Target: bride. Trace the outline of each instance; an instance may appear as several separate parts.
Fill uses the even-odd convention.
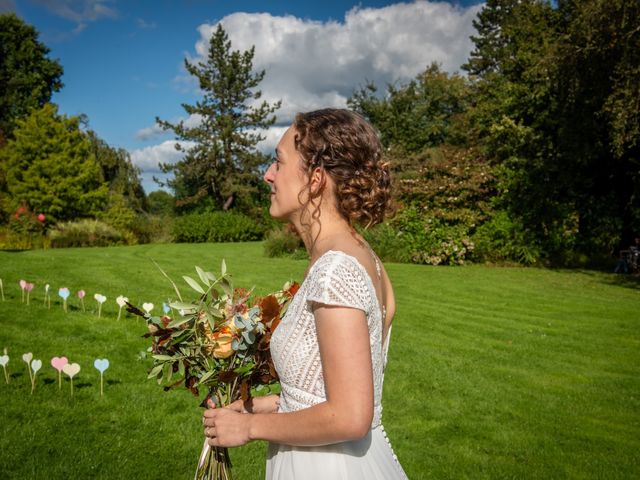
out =
[[[255,398],[248,405],[239,401],[224,409],[208,409],[204,415],[204,431],[210,446],[239,446],[253,440],[268,440],[267,479],[343,479],[382,480],[407,479],[388,441],[381,422],[383,377],[392,319],[395,310],[394,295],[388,275],[375,254],[353,227],[357,224],[367,227],[380,223],[391,208],[389,168],[381,161],[381,144],[373,128],[360,116],[347,110],[325,109],[298,115],[278,144],[276,160],[265,173],[264,179],[271,187],[270,215],[292,224],[303,240],[311,261],[303,282],[271,340],[272,357],[281,382],[281,394]]]

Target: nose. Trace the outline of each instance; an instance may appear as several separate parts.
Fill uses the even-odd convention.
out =
[[[270,184],[273,183],[274,179],[275,162],[272,162],[265,173],[263,177],[264,181]]]

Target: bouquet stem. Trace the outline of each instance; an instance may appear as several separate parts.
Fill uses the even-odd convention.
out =
[[[205,440],[194,480],[233,480],[232,467],[230,458],[228,448],[224,447],[210,447]]]

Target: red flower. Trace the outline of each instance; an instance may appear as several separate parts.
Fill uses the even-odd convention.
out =
[[[41,214],[38,214],[37,219],[39,222],[44,223],[46,219],[45,215],[43,213],[39,213]]]

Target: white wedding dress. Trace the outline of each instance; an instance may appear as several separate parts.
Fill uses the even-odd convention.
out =
[[[394,480],[407,478],[392,449],[381,424],[383,375],[388,347],[388,335],[384,346],[382,342],[384,312],[380,308],[373,283],[365,268],[353,257],[338,251],[328,251],[313,264],[271,340],[271,351],[275,366],[280,378],[281,388],[279,412],[297,411],[325,401],[325,388],[313,313],[311,309],[311,303],[358,308],[365,312],[369,329],[374,387],[374,416],[369,433],[362,439],[323,446],[301,447],[273,443],[269,444],[266,472],[266,480]],[[378,261],[374,256],[379,276],[381,271]]]

